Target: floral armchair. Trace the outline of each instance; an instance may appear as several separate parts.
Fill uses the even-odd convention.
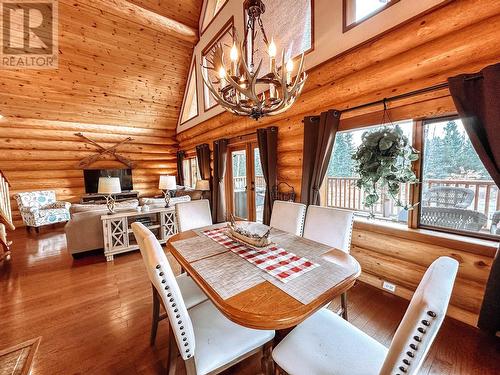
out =
[[[15,194],[14,197],[17,203],[24,223],[28,230],[33,227],[38,231],[39,227],[46,225],[69,221],[70,217],[69,207],[72,205],[68,202],[56,201],[55,191],[34,191],[32,192],[26,192]]]

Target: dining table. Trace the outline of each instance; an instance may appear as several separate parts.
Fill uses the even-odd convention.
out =
[[[344,251],[298,236],[271,227],[269,238],[271,244],[263,249],[249,246],[233,237],[224,237],[227,233],[227,224],[223,223],[178,233],[169,239],[166,246],[173,257],[203,291],[220,312],[232,321],[246,327],[258,329],[287,330],[297,325],[338,296],[347,291],[354,285],[361,272],[361,267],[354,257]],[[273,258],[270,254],[278,254],[278,261],[282,255],[294,261],[295,266],[288,266],[287,271],[279,274],[273,273],[269,270],[275,268],[262,261],[262,257]],[[277,262],[279,266],[288,262]]]

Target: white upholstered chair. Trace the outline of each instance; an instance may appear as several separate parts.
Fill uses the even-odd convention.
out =
[[[445,317],[458,268],[458,261],[448,257],[440,257],[427,270],[417,289],[388,349],[378,342],[329,310],[322,309],[299,325],[273,350],[273,358],[281,370],[289,374],[304,374],[313,375],[317,374],[382,375],[412,375],[417,374],[432,344]]]
[[[303,237],[341,250],[349,254],[351,244],[353,220],[353,212],[348,210],[310,205],[308,205],[303,234]],[[341,295],[341,310],[339,311],[344,319],[348,320],[347,309],[347,291]]]
[[[191,278],[186,274],[184,273],[176,277],[178,285],[184,299],[186,306],[188,309],[208,299],[207,297]],[[166,315],[160,315],[160,298],[153,284],[153,302],[152,325],[151,331],[150,344],[154,346],[158,327],[160,321],[166,318]],[[153,235],[149,229],[142,224],[138,223],[133,223],[131,226],[143,257],[146,250],[145,239]],[[164,262],[168,262],[168,261],[163,251],[158,257],[164,258]]]
[[[178,353],[182,358],[186,366],[187,375],[202,374],[216,374],[261,350],[265,353],[262,362],[264,373],[270,374],[272,370],[272,362],[270,358],[271,343],[274,337],[274,331],[258,330],[246,328],[233,323],[220,313],[210,301],[206,301],[195,306],[188,310],[186,306],[183,294],[160,245],[154,235],[150,234],[142,240],[144,246],[141,250],[150,280],[160,297],[167,314],[170,323],[169,366],[169,374],[175,374]],[[134,224],[134,231],[143,224]]]
[[[179,232],[182,232],[201,227],[212,225],[212,219],[209,201],[204,199],[205,200],[197,200],[189,202],[176,204],[176,215],[178,226]]]
[[[270,226],[301,237],[303,228],[306,211],[306,205],[299,203],[280,201],[275,201],[273,207],[272,213],[270,221]]]

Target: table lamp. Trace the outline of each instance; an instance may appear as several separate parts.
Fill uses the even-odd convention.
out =
[[[98,193],[105,195],[107,207],[109,211],[108,214],[114,214],[115,200],[112,194],[122,193],[121,192],[120,178],[116,177],[100,177],[98,183]]]
[[[177,189],[176,178],[175,176],[165,175],[160,175],[159,186],[158,188],[163,191],[165,201],[166,205],[165,207],[169,207],[170,199],[171,198],[170,194],[170,190],[175,190]]]
[[[195,190],[201,191],[202,193],[202,198],[206,197],[205,196],[205,192],[207,191],[210,191],[210,185],[209,180],[197,180],[195,186]]]

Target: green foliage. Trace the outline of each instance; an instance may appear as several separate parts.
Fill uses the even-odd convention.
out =
[[[365,206],[371,209],[371,216],[373,217],[373,211],[375,204],[380,200],[379,192],[385,189],[389,195],[396,203],[396,205],[402,207],[407,210],[414,207],[403,203],[398,197],[400,189],[400,185],[408,183],[414,184],[419,182],[411,168],[411,163],[419,159],[418,151],[413,148],[409,143],[408,139],[403,133],[402,129],[397,125],[393,127],[383,127],[363,133],[362,139],[362,143],[352,157],[355,162],[355,171],[359,176],[357,183],[358,188],[364,189],[367,194],[364,202]]]
[[[337,133],[332,156],[328,165],[327,176],[334,177],[355,177],[355,171],[354,173],[355,164],[352,158],[356,151],[356,149],[353,143],[353,135],[349,132],[344,132],[340,133]]]
[[[490,177],[476,153],[467,135],[460,132],[458,124],[454,121],[448,121],[446,125],[438,124],[433,124],[426,126],[426,130],[424,150],[424,166],[423,173],[424,179],[445,179],[449,178],[464,179],[490,179]],[[444,133],[443,137],[437,136]]]

